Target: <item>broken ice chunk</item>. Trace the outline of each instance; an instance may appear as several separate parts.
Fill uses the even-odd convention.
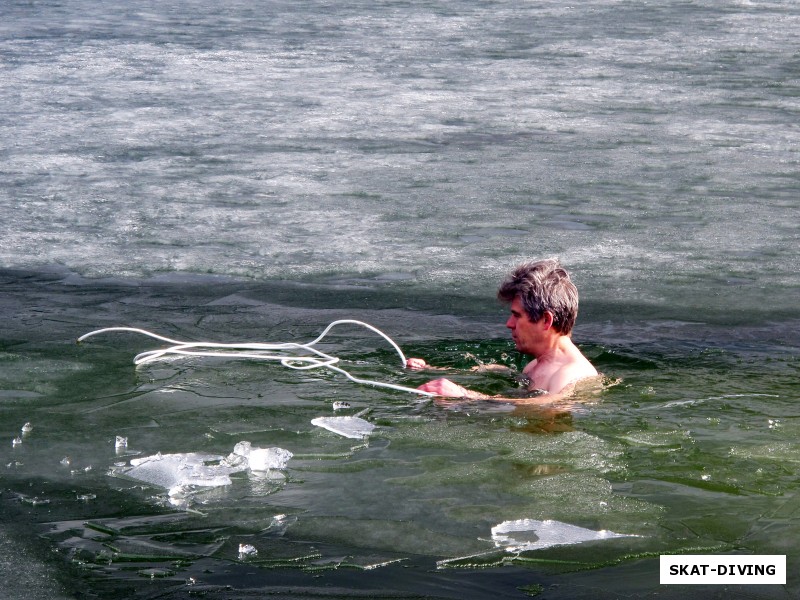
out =
[[[231,469],[212,464],[221,460],[221,456],[204,453],[164,454],[158,454],[153,456],[130,460],[131,467],[120,471],[124,475],[133,479],[168,489],[185,486],[212,487],[230,485],[231,481],[229,476]]]
[[[230,485],[232,481],[229,475],[247,470],[262,471],[284,469],[292,453],[281,448],[253,448],[250,442],[243,441],[236,444],[234,451],[227,457],[207,453],[159,454],[147,457],[132,459],[129,467],[115,468],[112,473],[168,489],[170,497],[181,498],[191,494],[194,487],[217,487]]]
[[[249,464],[249,468],[254,471],[264,471],[272,469],[276,469],[280,470],[285,468],[290,458],[294,455],[287,450],[276,447],[271,447],[266,449],[260,448],[252,449],[248,458]]]
[[[349,402],[343,401],[337,401],[333,402],[332,407],[334,411],[346,409],[351,408],[351,406]]]
[[[242,456],[247,457],[250,453],[252,449],[252,444],[248,441],[241,441],[234,446],[233,453]]]
[[[348,438],[361,439],[369,435],[375,429],[375,425],[359,417],[348,416],[342,417],[319,417],[312,420],[311,423],[316,426],[321,427]]]
[[[241,441],[235,445],[232,453],[222,460],[221,465],[238,471],[242,471],[248,469],[248,459],[252,449],[251,443],[248,441]]]
[[[553,546],[578,544],[589,541],[636,536],[625,534],[621,534],[606,530],[595,531],[553,520],[520,519],[501,523],[491,529],[492,538],[496,546],[504,548],[510,552],[521,552],[548,548]]]

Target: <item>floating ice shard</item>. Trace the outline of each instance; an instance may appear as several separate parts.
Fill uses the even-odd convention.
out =
[[[286,449],[274,447],[268,448],[258,448],[252,449],[248,457],[249,466],[250,470],[255,471],[280,470],[285,468],[289,460],[294,455]]]
[[[234,454],[245,457],[248,456],[252,449],[252,444],[248,441],[241,441],[234,446],[233,453]]]
[[[236,444],[232,453],[222,461],[222,465],[241,470],[249,469],[253,471],[280,470],[285,468],[289,460],[294,455],[289,451],[278,447],[260,448],[253,448],[250,442],[243,441]]]
[[[344,416],[342,417],[319,417],[312,420],[311,423],[316,426],[321,427],[348,438],[361,439],[367,436],[375,429],[375,425],[359,417],[351,416]]]
[[[252,449],[251,443],[248,441],[241,441],[235,445],[232,453],[231,453],[220,462],[222,466],[240,471],[248,469],[248,458]]]
[[[491,529],[492,538],[496,546],[503,548],[511,552],[519,552],[542,549],[560,545],[569,545],[598,540],[627,537],[638,537],[630,534],[621,534],[606,530],[596,531],[553,520],[520,519],[522,520],[506,521],[497,525]]]
[[[19,497],[22,502],[35,506],[44,505],[50,504],[50,499],[44,498],[26,496],[21,494]]]

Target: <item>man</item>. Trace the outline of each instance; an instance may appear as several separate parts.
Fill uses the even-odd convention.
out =
[[[570,393],[578,381],[598,376],[598,372],[573,343],[570,336],[578,312],[578,293],[568,274],[555,258],[541,261],[524,263],[515,268],[500,285],[497,298],[510,304],[511,314],[506,324],[519,351],[535,357],[522,371],[529,381],[528,390],[547,394],[538,401],[551,402]],[[526,400],[488,396],[465,388],[441,377],[422,385],[418,389],[445,397],[526,402]],[[419,369],[428,367],[423,359],[412,358],[407,361],[408,368]]]

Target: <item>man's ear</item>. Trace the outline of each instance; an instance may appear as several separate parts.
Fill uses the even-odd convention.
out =
[[[554,320],[554,314],[549,311],[544,311],[541,321],[543,326],[544,330],[548,330],[552,327]]]

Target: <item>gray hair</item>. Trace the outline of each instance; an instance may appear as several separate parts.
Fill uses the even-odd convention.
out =
[[[564,335],[570,335],[578,313],[578,291],[566,270],[562,268],[557,258],[522,263],[513,270],[500,285],[497,295],[500,300],[511,303],[518,295],[526,312],[532,322],[537,322],[543,317],[545,312],[550,312],[553,316],[553,329]]]

